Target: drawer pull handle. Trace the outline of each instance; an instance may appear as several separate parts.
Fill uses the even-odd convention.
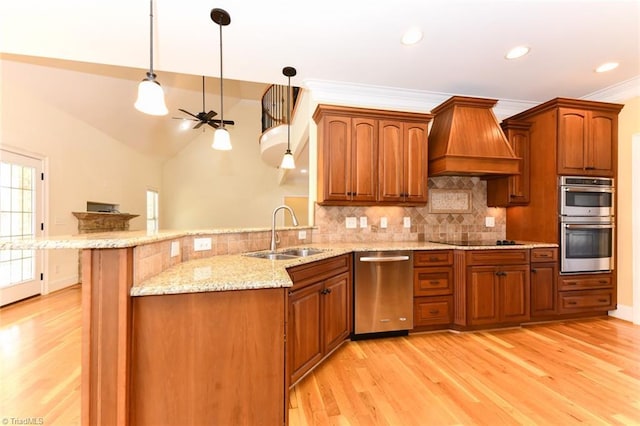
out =
[[[608,299],[601,299],[603,298],[599,299],[598,298],[598,302],[603,303],[608,303]]]
[[[429,313],[433,315],[438,314],[439,314],[439,310],[437,309],[433,309],[429,310]]]
[[[439,260],[438,257],[432,256],[430,258],[429,256],[429,261],[431,262],[435,262]]]
[[[568,301],[567,304],[570,305],[575,305],[578,303],[575,301]]]
[[[608,284],[608,281],[606,280],[600,280],[599,283],[602,284]]]
[[[566,285],[573,286],[577,285],[579,283],[575,282],[566,282]]]
[[[432,280],[428,282],[430,283],[429,284],[434,286],[439,284],[439,281],[437,280]]]
[[[537,273],[537,269],[531,269],[532,274],[533,273]]]

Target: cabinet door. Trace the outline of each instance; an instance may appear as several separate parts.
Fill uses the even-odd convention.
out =
[[[379,122],[379,192],[378,201],[386,201],[399,202],[403,201],[405,196],[404,179],[404,170],[403,166],[404,160],[403,130],[402,123],[397,121],[388,121],[384,120]]]
[[[529,295],[530,291],[529,284],[529,265],[501,267],[498,273],[500,284],[500,300],[501,310],[500,321],[508,323],[527,321],[530,317]]]
[[[324,192],[323,196],[324,200],[343,201],[350,199],[351,166],[352,162],[351,153],[351,118],[335,116],[328,116],[324,119],[323,152],[323,184]]]
[[[614,151],[617,115],[616,113],[592,111],[589,123],[589,133],[587,143],[587,159],[585,167],[588,174],[595,174],[599,176],[613,176],[614,170]]]
[[[288,366],[289,366],[290,382],[292,384],[305,374],[308,370],[320,361],[323,355],[322,335],[321,302],[323,282],[319,282],[289,294],[289,318],[287,342],[289,359]]]
[[[496,270],[493,266],[477,266],[468,268],[467,277],[468,291],[469,323],[473,325],[494,324],[499,322],[499,282]]]
[[[530,279],[531,291],[531,317],[536,317],[556,314],[556,298],[557,276],[557,267],[553,264],[531,264],[531,271]]]
[[[375,201],[377,189],[377,124],[376,120],[360,118],[352,118],[352,125],[353,130],[352,137],[352,141],[350,173],[351,179],[348,190],[348,195],[355,201]]]
[[[404,159],[403,183],[405,201],[413,203],[426,203],[428,194],[427,191],[427,125],[419,123],[403,123]]]
[[[567,108],[559,108],[558,115],[558,174],[583,174],[585,163],[585,148],[587,137],[587,112],[583,110]]]
[[[351,329],[351,279],[349,273],[343,273],[325,281],[323,290],[321,290],[323,307],[324,354],[327,354],[341,343],[350,335]]]

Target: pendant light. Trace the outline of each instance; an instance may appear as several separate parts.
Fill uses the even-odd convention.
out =
[[[219,25],[220,33],[219,31],[220,47],[220,75],[221,117],[220,127],[215,130],[213,139],[212,148],[218,150],[231,150],[232,148],[229,134],[224,123],[224,116],[223,101],[224,97],[223,92],[223,65],[222,42],[222,27],[230,24],[230,15],[225,10],[218,8],[213,8],[210,13],[210,17],[215,23]]]
[[[287,107],[287,149],[284,155],[281,163],[280,168],[285,169],[295,169],[295,163],[293,155],[291,151],[290,146],[291,110],[290,104],[291,92],[291,77],[295,76],[297,72],[295,68],[291,67],[285,67],[282,71],[284,75],[288,77]]]
[[[143,81],[139,83],[138,90],[138,96],[134,105],[137,110],[150,115],[166,115],[168,112],[165,102],[163,89],[155,79],[156,75],[153,71],[153,0],[150,0],[150,68],[146,75],[147,76]]]

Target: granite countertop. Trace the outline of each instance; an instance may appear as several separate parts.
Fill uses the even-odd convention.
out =
[[[422,250],[458,249],[463,250],[492,249],[526,249],[542,247],[558,247],[554,244],[529,242],[518,245],[506,246],[455,246],[446,244],[427,242],[359,242],[357,243],[322,244],[311,244],[303,246],[324,250],[320,253],[306,257],[283,260],[271,260],[249,257],[244,254],[217,256],[184,262],[170,268],[151,278],[132,287],[130,294],[136,296],[172,294],[215,291],[241,290],[267,288],[284,288],[292,286],[292,282],[286,270],[287,268],[347,253],[365,251]]]

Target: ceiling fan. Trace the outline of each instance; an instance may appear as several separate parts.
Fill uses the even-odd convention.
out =
[[[171,117],[175,119],[198,121],[192,129],[199,129],[202,125],[207,124],[212,127],[218,128],[222,122],[222,120],[212,118],[218,114],[212,110],[205,112],[205,78],[206,77],[202,76],[202,112],[194,114],[184,109],[180,109],[178,110],[192,117],[192,118]],[[235,125],[234,121],[230,120],[224,120],[224,125]]]

